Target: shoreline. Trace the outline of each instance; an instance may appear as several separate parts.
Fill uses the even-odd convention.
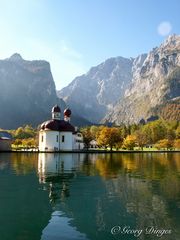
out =
[[[95,150],[89,149],[91,150],[79,150],[55,151],[51,151],[47,152],[43,151],[23,150],[14,150],[4,151],[0,151],[0,153],[39,153],[49,153],[53,154],[58,153],[94,153],[99,154],[104,153],[102,154],[123,153],[180,153],[180,150],[111,150]]]

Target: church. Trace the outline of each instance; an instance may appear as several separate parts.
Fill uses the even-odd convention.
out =
[[[41,125],[39,133],[39,151],[42,152],[49,152],[68,151],[79,150],[84,148],[83,139],[82,134],[79,132],[77,130],[70,122],[71,112],[72,111],[68,108],[64,110],[64,118],[65,119],[61,120],[61,111],[60,107],[57,105],[52,108],[52,119],[44,122]]]

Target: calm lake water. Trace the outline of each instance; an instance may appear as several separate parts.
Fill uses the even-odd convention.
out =
[[[127,153],[122,154],[118,153],[108,154],[71,154],[5,153],[0,153],[0,240],[7,240],[100,240],[132,239],[163,240],[180,240],[180,159],[178,153],[135,153],[131,154]]]

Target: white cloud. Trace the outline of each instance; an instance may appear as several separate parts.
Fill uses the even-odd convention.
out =
[[[167,21],[162,21],[164,22],[161,22],[158,26],[157,30],[159,35],[164,36],[169,35],[172,29],[172,27],[171,23]]]

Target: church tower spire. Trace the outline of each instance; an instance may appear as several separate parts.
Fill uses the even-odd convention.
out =
[[[57,105],[55,105],[52,109],[52,119],[59,120],[60,120],[60,116],[61,110],[59,106]]]

